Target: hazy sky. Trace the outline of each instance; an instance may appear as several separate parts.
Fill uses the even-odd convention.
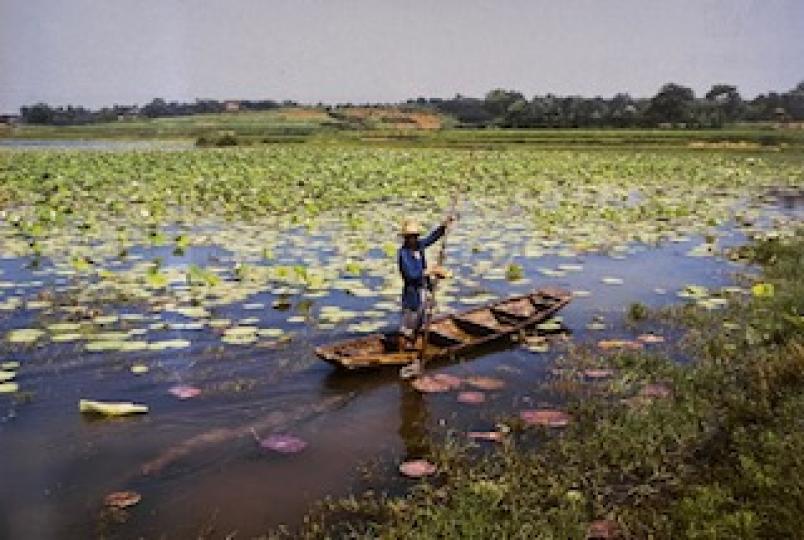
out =
[[[663,82],[673,81],[692,86],[699,94],[716,82],[735,83],[746,97],[770,90],[787,90],[804,78],[804,0],[164,0],[0,0],[0,112],[10,112],[35,101],[93,106],[147,102],[154,96],[187,101],[197,97],[295,99],[303,102],[390,101],[419,96],[481,95],[493,87],[517,88],[529,97],[538,93],[609,95],[625,90],[636,96],[652,96]]]

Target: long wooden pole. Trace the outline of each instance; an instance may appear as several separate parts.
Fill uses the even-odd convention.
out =
[[[432,298],[427,307],[426,317],[422,345],[420,350],[419,359],[420,368],[423,373],[426,359],[425,357],[430,331],[430,324],[434,314],[436,303],[435,297],[438,280],[436,279],[433,283],[431,293]],[[443,266],[445,258],[447,239],[447,231],[446,229],[442,238],[437,262],[438,266]],[[449,212],[446,216],[454,218],[458,197],[457,191],[453,196]]]

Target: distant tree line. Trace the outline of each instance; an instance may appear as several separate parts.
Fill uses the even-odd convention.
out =
[[[715,128],[737,121],[804,121],[804,81],[788,92],[762,94],[751,100],[744,100],[734,85],[716,84],[702,97],[696,97],[692,89],[673,83],[665,84],[653,98],[635,98],[623,93],[610,98],[548,95],[532,97],[529,101],[520,91],[496,89],[489,92],[481,99],[458,95],[451,99],[429,98],[421,97],[407,102],[408,106],[428,107],[453,116],[462,124],[468,126],[489,126],[519,128],[548,127],[561,128],[600,127],[644,127],[673,126]]]
[[[483,99],[457,95],[450,99],[421,97],[404,102],[403,107],[434,110],[455,117],[460,125],[470,127],[546,128],[617,127],[677,127],[716,128],[738,121],[804,121],[804,80],[794,88],[784,93],[769,92],[748,100],[743,99],[734,85],[716,84],[702,97],[696,97],[692,89],[675,83],[664,84],[652,98],[634,98],[622,92],[610,98],[553,95],[535,96],[528,100],[520,91],[496,89],[487,93]],[[42,103],[20,108],[22,122],[33,124],[70,125],[104,122],[142,117],[149,118],[181,116],[228,111],[234,102],[236,110],[266,110],[298,104],[291,101],[258,100],[220,101],[207,99],[183,103],[156,98],[142,107],[117,105],[94,110],[78,107],[53,107]]]
[[[288,101],[280,102],[272,100],[240,100],[235,102],[221,101],[209,99],[200,99],[190,103],[185,103],[174,101],[169,102],[161,98],[156,98],[141,107],[137,106],[119,105],[92,110],[80,106],[52,107],[42,102],[31,106],[25,106],[20,109],[20,117],[23,122],[31,124],[64,125],[78,125],[121,120],[129,118],[152,118],[186,116],[208,113],[218,113],[227,111],[227,103],[237,103],[237,110],[268,110],[286,106],[294,106],[296,102]]]

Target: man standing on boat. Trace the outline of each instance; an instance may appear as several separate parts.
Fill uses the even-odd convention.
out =
[[[446,270],[438,265],[428,268],[424,252],[426,248],[432,245],[444,235],[448,226],[453,222],[454,218],[451,214],[436,228],[424,238],[420,238],[421,226],[415,219],[408,218],[403,221],[400,233],[404,241],[398,252],[398,262],[399,270],[404,282],[401,301],[402,305],[402,313],[400,329],[400,350],[416,350],[416,341],[425,322],[428,307],[432,300],[430,292],[432,288],[431,278],[440,279],[446,277]],[[420,366],[416,363],[413,370],[420,371]]]

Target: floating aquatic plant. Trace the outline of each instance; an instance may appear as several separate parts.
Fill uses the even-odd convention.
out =
[[[84,414],[107,416],[123,416],[141,414],[147,413],[149,409],[146,405],[138,404],[130,402],[106,402],[81,399],[79,402],[79,411]]]
[[[252,427],[251,432],[255,440],[263,449],[285,454],[292,454],[300,452],[307,447],[307,443],[303,440],[295,436],[284,434],[273,434],[264,438],[260,438],[256,431]]]
[[[19,390],[19,384],[15,382],[0,382],[0,394],[14,393]]]
[[[399,469],[400,473],[410,478],[420,478],[433,475],[437,472],[437,467],[432,463],[423,459],[418,459],[404,462],[400,464]]]
[[[538,409],[536,410],[527,410],[521,411],[519,415],[523,422],[529,425],[535,425],[547,427],[558,428],[567,426],[572,418],[568,414],[562,411],[549,409]]]
[[[186,385],[179,385],[171,387],[167,392],[181,400],[191,399],[196,397],[201,394],[201,389],[192,386]]]
[[[521,265],[514,263],[510,263],[506,268],[505,274],[505,278],[510,281],[515,281],[523,279],[524,275],[524,269]]]
[[[104,504],[109,507],[120,509],[128,508],[137,504],[141,501],[142,496],[138,493],[133,491],[121,491],[119,492],[114,492],[107,495],[104,499]]]

